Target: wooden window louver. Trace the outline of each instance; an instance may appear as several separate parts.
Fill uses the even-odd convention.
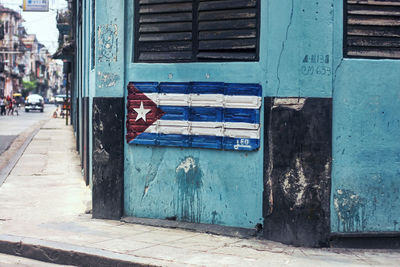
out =
[[[134,61],[139,62],[179,62],[214,61],[218,62],[225,61],[258,61],[259,17],[259,0],[199,0],[195,1],[179,0],[135,0],[135,54]]]
[[[344,53],[345,57],[379,58],[400,59],[400,0],[345,0],[344,26]]]

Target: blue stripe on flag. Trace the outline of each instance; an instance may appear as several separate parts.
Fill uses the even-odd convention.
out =
[[[144,93],[157,93],[158,91],[158,83],[156,82],[133,82],[134,86],[139,90]]]
[[[178,120],[187,121],[189,118],[189,107],[185,107],[169,106],[160,106],[160,109],[166,113],[162,116],[163,121],[164,120]]]
[[[250,109],[230,108],[226,108],[228,109],[224,109],[224,113],[223,118],[224,116],[224,122],[243,122],[256,124],[260,123],[260,117],[259,112],[261,112],[257,109]]]
[[[192,82],[191,84],[190,93],[197,94],[224,94],[224,83],[204,82]]]
[[[218,122],[222,122],[223,120],[223,109],[221,108],[217,108],[197,107],[191,107],[189,110],[189,121],[201,121]]]
[[[251,151],[256,149],[259,148],[260,144],[260,140],[259,139],[255,139],[235,138],[231,138],[225,137],[224,140],[223,145],[223,149],[230,150],[236,150]]]
[[[164,146],[173,146],[186,147],[190,147],[190,136],[186,135],[172,134],[158,134],[157,141],[157,145]],[[148,133],[143,133],[143,134],[147,134]],[[139,135],[139,137],[142,135],[141,133],[141,135]]]
[[[231,138],[227,137],[205,136],[184,135],[170,134],[142,133],[137,137],[129,143],[132,144],[151,145],[170,146],[185,147],[204,148],[208,148],[232,150],[237,150],[250,151],[258,149],[260,145],[259,139]]]
[[[187,94],[189,91],[189,83],[173,83],[167,82],[169,83],[163,82],[159,84],[159,93],[168,93],[183,94]]]
[[[229,84],[225,84],[225,95],[233,95],[252,96],[262,96],[262,90],[260,85],[256,84],[249,84],[231,83],[227,83]]]
[[[133,82],[134,86],[138,89],[144,93],[165,93],[186,94],[190,93],[197,94],[222,94],[229,95],[252,96],[262,96],[262,89],[260,85],[256,84],[227,83],[217,82],[192,82],[188,83],[170,82],[163,82],[159,83],[155,82]]]
[[[211,107],[189,107],[167,106],[160,106],[161,110],[162,110],[166,113],[160,118],[163,120],[201,121],[216,122],[237,122],[257,124],[260,123],[260,114],[258,109],[225,108]]]

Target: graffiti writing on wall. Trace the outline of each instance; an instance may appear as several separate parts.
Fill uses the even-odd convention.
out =
[[[329,76],[333,73],[332,72],[330,64],[330,55],[326,54],[308,54],[303,57],[301,66],[300,71],[301,74],[305,76],[314,76],[312,75],[321,76]]]
[[[105,25],[99,25],[97,33],[98,43],[98,62],[117,62],[118,46],[118,26],[115,24],[107,24]]]

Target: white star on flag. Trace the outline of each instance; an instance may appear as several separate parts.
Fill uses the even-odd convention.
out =
[[[135,121],[139,121],[137,120],[142,119],[146,122],[146,114],[150,112],[152,110],[150,109],[144,109],[143,103],[142,100],[139,108],[133,108],[137,113],[138,114]]]

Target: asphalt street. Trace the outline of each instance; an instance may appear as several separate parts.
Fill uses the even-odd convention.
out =
[[[0,254],[0,266],[5,267],[17,266],[20,267],[37,267],[58,266],[68,266],[66,265],[62,265],[47,263],[26,258],[9,255],[4,254]]]
[[[46,105],[43,113],[36,111],[25,112],[22,108],[19,111],[19,115],[14,114],[13,116],[0,116],[0,154],[7,150],[17,136],[34,125],[40,121],[49,117],[56,108],[55,105],[50,104]]]

